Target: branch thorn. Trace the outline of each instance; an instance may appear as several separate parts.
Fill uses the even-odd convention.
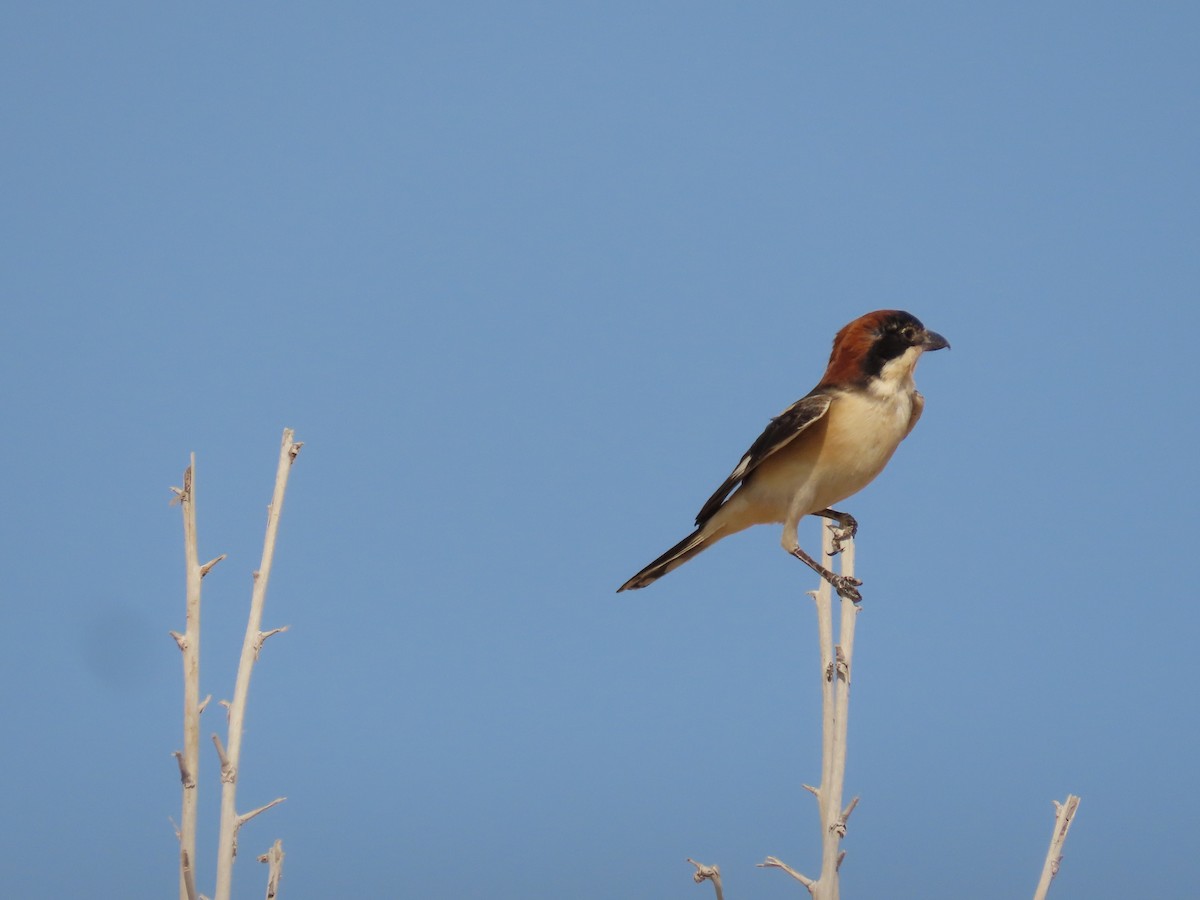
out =
[[[203,578],[220,562],[227,558],[227,554],[222,554],[211,560],[200,567],[200,577]]]

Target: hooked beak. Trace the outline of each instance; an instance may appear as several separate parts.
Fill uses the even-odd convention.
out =
[[[925,338],[921,345],[922,349],[926,351],[932,351],[946,348],[950,348],[950,344],[944,337],[937,333],[926,329]]]

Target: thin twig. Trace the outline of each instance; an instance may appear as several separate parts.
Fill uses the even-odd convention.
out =
[[[286,801],[287,797],[280,797],[249,812],[239,815],[237,822],[238,829],[250,820],[269,809],[281,803]]]
[[[813,894],[816,882],[791,867],[774,856],[769,856],[761,863],[757,864],[758,867],[767,868],[778,868],[785,872],[805,886]]]
[[[837,645],[833,638],[833,592],[829,583],[822,579],[816,591],[809,592],[815,603],[819,640],[822,710],[822,749],[821,780],[819,786],[802,785],[817,798],[822,837],[822,860],[820,877],[811,879],[771,856],[759,866],[782,869],[806,886],[815,900],[839,900],[838,870],[845,855],[839,845],[846,832],[846,823],[858,802],[857,796],[843,808],[850,687],[853,661],[854,629],[859,607],[850,600],[842,596]],[[826,569],[832,569],[835,526],[831,523],[822,529],[822,563]],[[839,567],[842,575],[854,576],[854,544],[852,539],[843,541]]]
[[[194,873],[197,819],[197,787],[199,767],[199,721],[202,708],[199,698],[201,583],[204,572],[199,564],[195,498],[196,459],[193,452],[183,478],[183,488],[172,488],[182,512],[185,552],[186,616],[184,633],[169,632],[181,651],[184,683],[184,745],[182,751],[176,753],[181,775],[182,788],[181,819],[179,828],[180,852],[180,875],[179,884],[181,900],[196,900]]]
[[[260,632],[256,638],[254,644],[254,656],[256,661],[258,660],[261,650],[267,639],[277,634],[285,632],[289,630],[289,626],[284,626],[275,628],[265,632]]]
[[[279,883],[281,879],[283,862],[285,854],[282,849],[282,841],[277,839],[266,854],[261,855],[257,858],[259,862],[268,864],[269,868],[268,884],[266,894],[266,900],[275,900],[278,895]]]
[[[1080,802],[1080,796],[1069,795],[1064,803],[1054,802],[1056,813],[1054,830],[1039,882],[1033,900],[1044,900],[1051,884],[1059,869],[1063,857],[1062,850],[1070,827]]]
[[[242,821],[236,811],[236,795],[241,745],[244,731],[244,719],[251,675],[260,645],[261,621],[290,468],[303,443],[295,442],[293,429],[283,429],[274,489],[270,506],[260,566],[254,574],[251,606],[238,669],[233,697],[228,706],[228,744],[223,762],[223,777],[220,831],[218,841],[218,862],[215,900],[231,900],[232,869],[236,852],[237,831]]]
[[[200,573],[201,577],[206,576],[215,566],[226,558],[226,554],[222,554],[211,560],[200,567]]]

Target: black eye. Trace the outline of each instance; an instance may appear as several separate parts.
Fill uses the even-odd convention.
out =
[[[915,340],[916,334],[915,328],[911,325],[905,325],[900,332],[901,337],[907,342],[912,342]]]

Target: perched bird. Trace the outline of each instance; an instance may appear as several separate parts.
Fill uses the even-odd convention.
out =
[[[697,515],[695,531],[620,586],[619,591],[643,588],[723,538],[757,524],[783,523],[782,547],[830,582],[840,595],[858,603],[860,580],[831,573],[799,547],[797,531],[800,518],[812,514],[836,521],[840,527],[835,536],[834,553],[858,531],[855,518],[830,507],[863,489],[882,471],[902,440],[911,432],[923,412],[924,398],[915,388],[913,372],[923,352],[950,347],[945,338],[927,329],[914,315],[898,310],[879,310],[862,316],[840,330],[834,340],[830,360],[822,380],[813,390],[774,418]]]

